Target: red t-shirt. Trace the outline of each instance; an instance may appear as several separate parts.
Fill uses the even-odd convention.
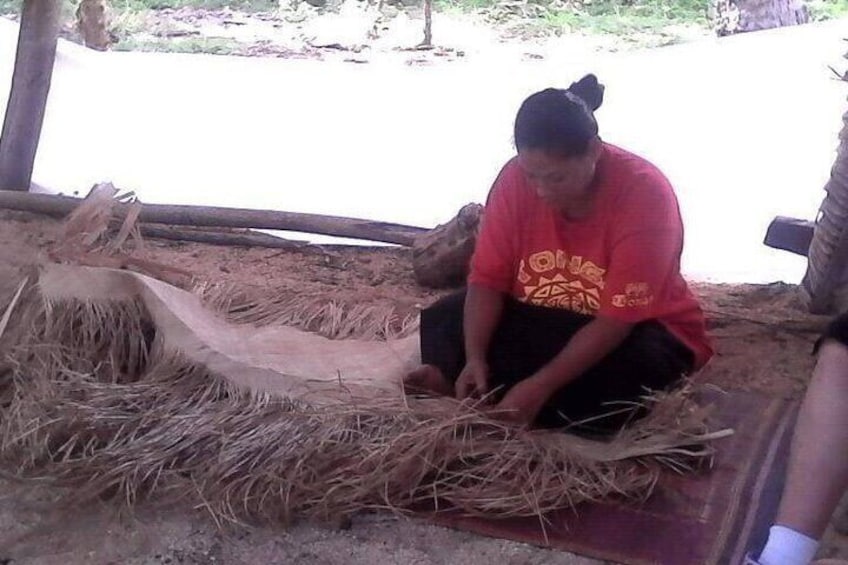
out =
[[[469,282],[510,294],[520,301],[542,306],[563,308],[589,315],[599,315],[634,323],[654,318],[694,352],[696,368],[703,366],[713,354],[702,310],[680,273],[680,260],[683,244],[683,227],[676,198],[670,183],[657,168],[645,160],[620,148],[606,144],[596,169],[595,186],[597,199],[590,215],[579,220],[569,220],[539,197],[526,179],[516,159],[506,163],[490,192],[472,261]]]

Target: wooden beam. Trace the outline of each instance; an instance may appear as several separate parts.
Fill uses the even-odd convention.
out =
[[[17,190],[29,190],[34,162],[42,128],[55,58],[59,30],[61,7],[61,0],[24,0],[11,88],[0,141],[0,189]]]
[[[433,45],[432,38],[432,0],[424,0],[424,14],[425,20],[423,41],[421,46],[430,47]]]
[[[417,237],[429,231],[425,228],[398,224],[343,217],[281,211],[178,205],[144,204],[138,218],[140,222],[183,226],[245,228],[293,231],[411,246]],[[0,208],[39,213],[63,218],[81,203],[82,199],[73,197],[0,190]],[[114,210],[122,216],[126,214],[129,205],[116,203]]]
[[[767,246],[778,249],[789,251],[798,255],[807,256],[813,238],[815,223],[810,221],[802,220],[788,217],[778,216],[769,225],[764,242]]]

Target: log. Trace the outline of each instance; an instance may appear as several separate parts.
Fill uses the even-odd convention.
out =
[[[142,235],[146,237],[177,241],[188,241],[214,245],[231,246],[260,247],[293,250],[300,250],[316,247],[308,242],[290,240],[259,232],[243,231],[213,231],[152,224],[140,224],[139,228]]]
[[[58,38],[62,2],[58,0],[24,0],[11,87],[0,142],[0,189],[29,190],[35,157],[41,133],[52,75]]]
[[[352,218],[280,211],[198,206],[178,205],[144,204],[138,218],[141,223],[149,223],[201,227],[218,227],[266,229],[301,232],[411,246],[417,237],[427,232],[426,228]],[[39,194],[0,190],[0,208],[39,213],[59,217],[67,215],[81,203],[82,199],[68,196]],[[116,204],[114,210],[123,217],[128,211],[129,204]]]
[[[474,249],[478,227],[483,213],[483,205],[471,203],[463,207],[455,218],[446,224],[440,225],[427,233],[417,238],[413,246],[413,268],[416,281],[423,286],[434,288],[448,288],[463,285],[468,274],[470,262]]]

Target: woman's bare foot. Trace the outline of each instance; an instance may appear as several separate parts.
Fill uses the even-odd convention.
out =
[[[444,376],[440,370],[435,365],[423,365],[407,374],[403,380],[404,388],[406,393],[420,393],[425,392],[445,396],[454,396],[454,387]]]

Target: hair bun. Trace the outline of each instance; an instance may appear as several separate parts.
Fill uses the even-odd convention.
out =
[[[604,85],[599,83],[597,77],[593,74],[588,74],[572,85],[567,89],[585,102],[592,111],[597,110],[602,105],[604,93]]]

